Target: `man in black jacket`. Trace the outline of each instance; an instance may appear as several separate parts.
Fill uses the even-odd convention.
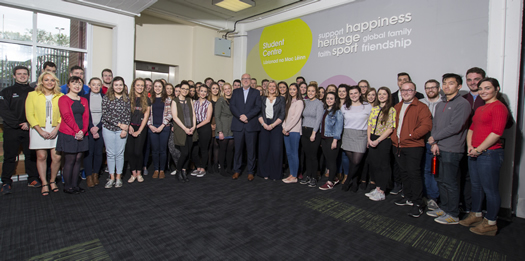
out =
[[[36,152],[29,149],[29,131],[30,127],[26,119],[25,106],[25,102],[29,92],[35,90],[28,85],[29,75],[29,71],[27,67],[21,66],[17,66],[13,69],[13,73],[15,80],[15,84],[0,91],[0,115],[3,120],[3,139],[4,159],[1,179],[3,184],[1,190],[1,194],[10,194],[12,182],[11,177],[15,172],[16,168],[16,158],[19,153],[19,147],[22,146],[25,157],[25,168],[28,175],[28,185],[31,187],[41,187],[36,168]]]
[[[412,81],[410,76],[409,74],[405,72],[400,72],[402,73],[398,73],[397,80],[397,84],[399,89],[401,89],[402,84],[407,82]],[[401,95],[398,89],[397,91],[392,93],[392,106],[394,106],[401,101],[402,101]],[[421,100],[425,98],[423,94],[417,91],[415,97]]]

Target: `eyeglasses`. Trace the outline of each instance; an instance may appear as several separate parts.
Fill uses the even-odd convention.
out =
[[[415,90],[411,89],[407,89],[403,90],[404,89],[400,90],[402,93],[408,93],[406,92],[411,93],[415,92]]]
[[[243,80],[251,80],[251,78],[240,78]]]
[[[438,89],[438,87],[437,86],[433,86],[431,87],[425,87],[425,91],[426,90]]]

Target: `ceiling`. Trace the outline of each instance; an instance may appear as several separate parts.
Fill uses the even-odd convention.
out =
[[[118,13],[135,16],[139,16],[145,14],[184,24],[200,25],[216,29],[220,31],[229,31],[235,27],[235,22],[252,22],[311,4],[322,1],[332,1],[330,0],[251,0],[256,3],[255,6],[238,12],[233,12],[214,5],[212,4],[212,0],[62,0],[97,8],[112,11]]]
[[[141,13],[151,15],[182,23],[188,23],[197,24],[221,30],[225,30],[232,29],[235,21],[243,20],[245,22],[253,21],[271,16],[286,11],[301,7],[322,0],[253,0],[256,4],[255,6],[238,12],[233,12],[214,5],[212,4],[212,0],[159,0]]]

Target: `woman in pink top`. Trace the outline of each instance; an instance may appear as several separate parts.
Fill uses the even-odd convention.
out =
[[[286,99],[285,119],[282,126],[283,130],[285,147],[290,171],[290,175],[282,181],[288,183],[297,183],[297,176],[299,165],[299,146],[301,134],[302,118],[302,113],[304,108],[304,104],[302,96],[296,83],[290,84]]]

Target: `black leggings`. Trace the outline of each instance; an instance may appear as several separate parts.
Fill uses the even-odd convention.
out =
[[[63,172],[64,184],[64,188],[70,190],[70,189],[78,187],[78,181],[80,170],[82,160],[83,152],[77,153],[64,153],[64,163]]]
[[[325,160],[326,165],[329,171],[329,176],[328,180],[332,182],[333,182],[336,175],[337,169],[337,157],[338,155],[341,142],[339,141],[338,140],[336,149],[332,149],[331,147],[333,140],[333,138],[323,138],[325,139],[321,139],[321,146],[322,150]]]
[[[231,171],[233,167],[234,147],[234,139],[226,139],[222,140],[218,140],[219,145],[220,149],[219,158],[219,163],[221,167],[221,169],[226,169],[227,171]]]
[[[303,127],[302,132],[301,141],[305,154],[306,171],[307,175],[311,178],[317,178],[317,172],[318,164],[317,153],[319,148],[320,142],[320,134],[316,133],[314,141],[310,141],[310,137],[314,129],[307,127]]]
[[[356,185],[360,175],[357,175],[357,171],[358,171],[362,162],[363,156],[364,158],[365,153],[362,153],[350,151],[345,151],[346,154],[349,159],[349,171],[347,179],[348,180],[352,179],[352,180]]]
[[[212,136],[208,152],[209,152],[209,157],[208,161],[210,165],[217,164],[219,163],[219,146],[218,139]]]
[[[194,143],[194,146],[192,154],[192,159],[196,166],[196,167],[205,169],[207,167],[208,159],[208,151],[211,139],[211,124],[209,123],[204,125],[197,129],[197,134],[198,132],[199,137],[198,141]]]
[[[176,146],[176,147],[180,152],[181,153],[179,159],[177,163],[177,169],[178,173],[181,173],[182,169],[187,169],[193,145],[193,135],[186,135],[186,139],[185,144],[184,146]]]
[[[144,144],[146,140],[147,136],[147,127],[142,130],[142,131],[137,137],[133,137],[130,133],[127,138],[125,151],[126,159],[129,163],[131,171],[142,171],[143,167],[143,163],[144,157],[143,153],[144,151]],[[133,130],[138,132],[139,126],[132,125],[129,127],[135,129]]]

